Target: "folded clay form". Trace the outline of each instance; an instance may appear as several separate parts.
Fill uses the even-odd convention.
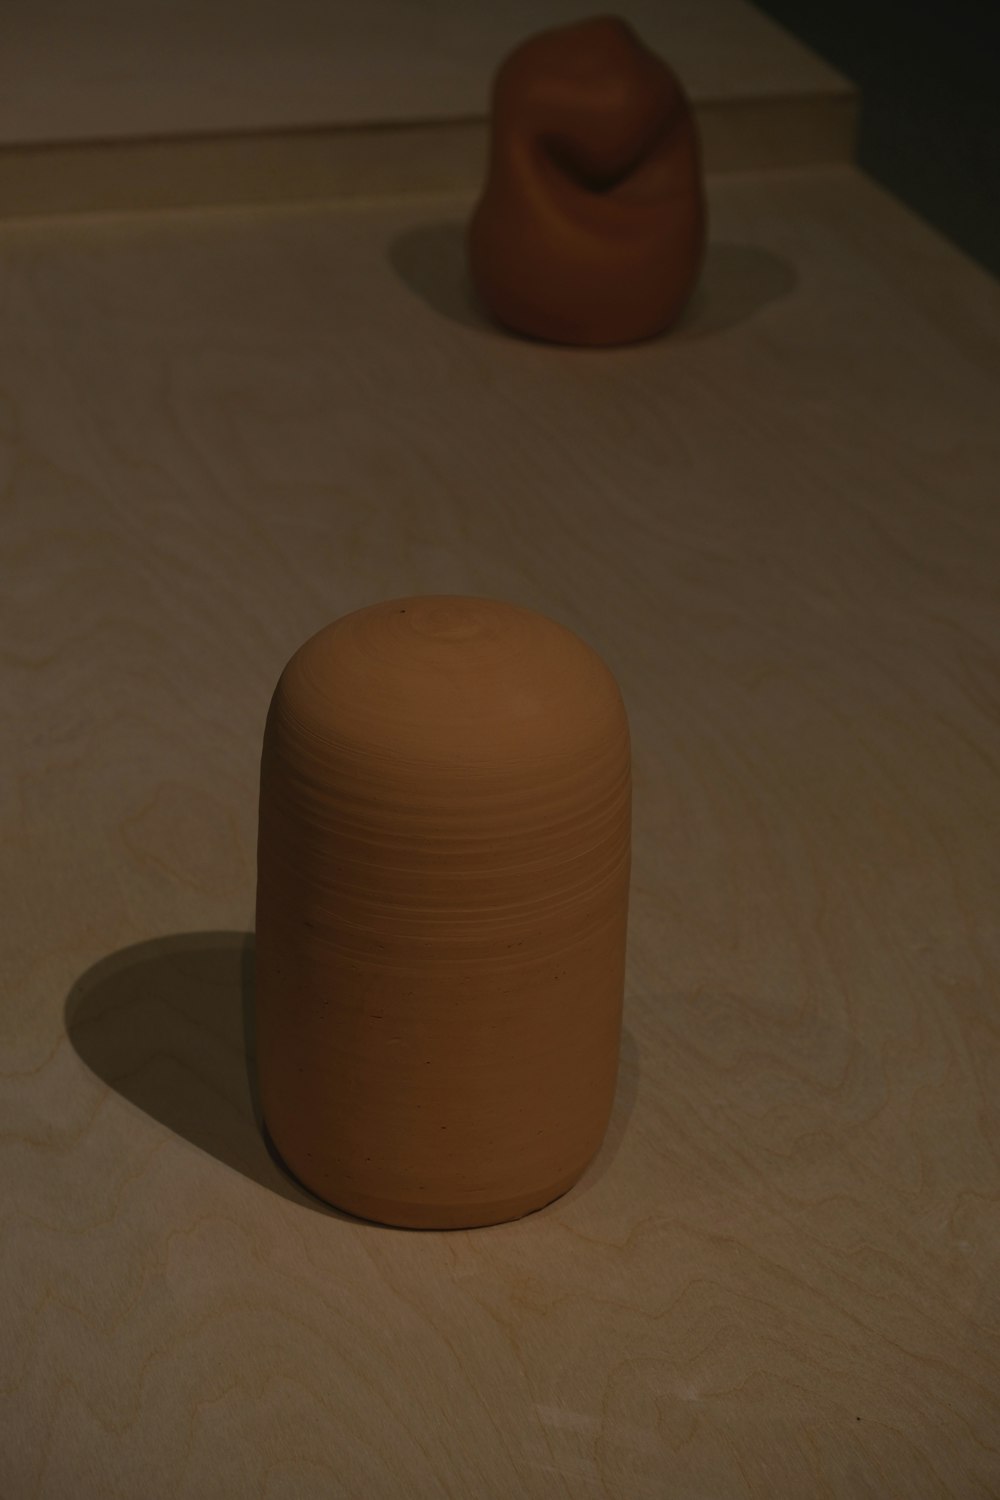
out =
[[[554,1200],[575,1182],[599,1147],[609,1118],[616,1081],[623,990],[630,851],[629,731],[618,686],[601,658],[571,631],[529,610],[487,599],[444,596],[401,599],[360,610],[331,624],[296,651],[277,684],[265,728],[260,787],[256,963],[258,1071],[263,1115],[272,1140],[291,1172],[318,1196],[354,1214],[393,1225],[436,1228],[470,1227],[515,1218]]]
[[[493,88],[491,152],[487,183],[468,230],[468,257],[472,280],[484,305],[510,329],[545,340],[578,345],[610,345],[648,338],[672,325],[695,285],[704,253],[706,220],[698,138],[692,113],[680,84],[666,63],[646,48],[624,20],[602,17],[537,35],[516,48],[499,69]]]

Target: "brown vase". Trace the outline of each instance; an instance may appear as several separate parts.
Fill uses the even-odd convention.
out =
[[[320,1197],[354,1214],[396,1226],[466,1228],[516,1218],[557,1198],[577,1180],[603,1140],[616,1082],[623,987],[630,850],[629,732],[619,689],[601,658],[574,633],[530,610],[487,599],[444,596],[401,599],[362,609],[331,624],[297,650],[279,680],[267,718],[261,767],[257,911],[257,1052],[262,1109],[274,1144],[292,1173]]]
[[[693,115],[679,82],[665,62],[646,48],[624,20],[603,17],[539,34],[520,45],[500,67],[493,88],[491,152],[487,183],[468,230],[468,256],[472,280],[483,303],[501,323],[516,331],[545,340],[578,345],[612,345],[648,338],[672,325],[693,290],[704,254],[706,219],[698,137]]]

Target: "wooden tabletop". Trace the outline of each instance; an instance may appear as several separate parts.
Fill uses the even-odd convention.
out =
[[[517,341],[484,324],[460,276],[465,198],[4,226],[0,238],[2,891],[0,1046],[0,1494],[7,1500],[202,1500],[211,1496],[716,1500],[1000,1495],[1000,699],[1000,295],[995,285],[860,177],[847,170],[734,178],[711,184],[712,245],[698,301],[675,336],[624,351],[572,352]],[[389,1231],[324,1209],[287,1180],[262,1143],[249,1082],[257,762],[267,701],[283,662],[309,633],[354,606],[408,592],[484,593],[539,608],[585,635],[618,673],[631,717],[635,759],[635,852],[625,1036],[617,1106],[604,1151],[569,1196],[519,1223],[455,1233]]]
[[[4,0],[4,85],[0,98],[0,144],[101,140],[290,128],[330,124],[385,126],[394,121],[479,117],[486,113],[490,78],[503,54],[534,30],[576,21],[581,15],[579,0],[420,0],[365,0],[237,0],[192,5],[160,0],[90,0],[84,17],[64,0]],[[615,8],[674,63],[696,101],[822,95],[847,91],[845,78],[745,0],[622,0]]]
[[[351,196],[475,190],[482,180],[488,149],[487,120],[491,79],[503,55],[532,31],[580,19],[577,0],[364,0],[213,0],[198,5],[127,0],[89,0],[85,16],[61,0],[4,0],[4,69],[0,100],[0,219],[29,215],[318,200]],[[853,157],[858,98],[851,83],[743,0],[622,0],[619,10],[678,72],[695,106],[707,168],[713,172],[845,162]]]

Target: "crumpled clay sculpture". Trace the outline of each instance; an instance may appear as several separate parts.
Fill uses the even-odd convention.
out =
[[[471,1227],[519,1217],[557,1198],[577,1180],[603,1140],[615,1092],[623,992],[630,847],[629,731],[619,689],[603,660],[572,631],[530,610],[490,599],[434,596],[399,599],[362,609],[323,629],[295,653],[278,682],[265,728],[260,787],[256,964],[258,1069],[263,1116],[277,1150],[295,1177],[323,1199],[361,1217],[407,1227]]]
[[[509,329],[544,340],[577,345],[614,345],[647,338],[671,326],[694,288],[704,254],[706,219],[698,137],[692,113],[680,83],[666,63],[645,47],[626,21],[601,17],[536,35],[515,49],[498,70],[493,89],[491,151],[486,185],[469,227],[467,250],[472,281],[485,307]]]

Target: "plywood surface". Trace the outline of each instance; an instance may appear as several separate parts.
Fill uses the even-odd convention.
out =
[[[236,7],[228,0],[195,7],[97,1],[85,13],[47,0],[10,0],[4,16],[5,74],[0,96],[0,219],[72,212],[245,204],[478,189],[486,170],[490,81],[501,59],[522,38],[544,27],[580,19],[567,0],[547,0],[546,5],[390,0],[367,4],[256,1]],[[645,39],[670,59],[693,97],[709,172],[849,162],[853,158],[857,104],[853,86],[742,0],[631,0],[622,9]]]
[[[699,303],[674,339],[596,355],[508,341],[470,310],[458,273],[463,200],[8,227],[0,237],[2,516],[0,535],[0,880],[5,911],[0,951],[0,1496],[21,1497],[539,1497],[985,1497],[1000,1494],[1000,831],[998,410],[1000,303],[996,287],[860,179],[849,173],[740,179],[712,186],[713,244]],[[633,725],[636,782],[634,891],[621,1089],[604,1152],[567,1198],[517,1224],[451,1235],[386,1230],[325,1211],[289,1183],[261,1144],[247,1074],[257,757],[268,695],[289,652],[333,615],[410,590],[490,593],[545,610],[591,639],[619,674]]]
[[[577,0],[507,0],[500,6],[485,0],[324,0],[214,0],[198,5],[167,0],[96,0],[83,9],[52,0],[7,0],[4,11],[4,85],[0,95],[0,141],[7,144],[282,129],[323,124],[359,125],[483,116],[491,75],[504,53],[530,32],[586,16]],[[616,10],[632,21],[651,44],[669,55],[698,101],[844,93],[848,86],[839,74],[744,0],[625,0]]]
[[[348,129],[335,126],[305,130],[139,140],[0,146],[0,220],[81,213],[301,203],[366,197],[479,192],[485,179],[490,139],[486,119],[412,123],[403,126]],[[703,164],[709,174],[850,162],[854,154],[857,99],[849,93],[821,97],[706,101],[695,107]]]

